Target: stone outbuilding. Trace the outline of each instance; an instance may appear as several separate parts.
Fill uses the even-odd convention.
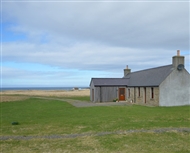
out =
[[[184,56],[180,56],[180,51],[178,50],[177,56],[173,56],[171,65],[167,65],[139,71],[133,72],[127,66],[124,70],[124,76],[121,78],[92,78],[90,84],[90,96],[91,102],[102,102],[123,101],[127,101],[133,103],[149,105],[158,106],[171,106],[190,105],[190,75],[184,66]]]

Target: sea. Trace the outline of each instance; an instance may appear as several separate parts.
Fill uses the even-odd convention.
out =
[[[2,87],[0,90],[1,91],[16,90],[69,90],[67,91],[76,89],[80,90],[89,89],[89,87]]]

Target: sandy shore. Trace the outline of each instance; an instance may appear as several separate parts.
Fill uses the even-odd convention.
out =
[[[37,96],[54,97],[62,97],[79,96],[90,96],[90,90],[88,89],[84,89],[82,90],[73,90],[69,91],[65,90],[14,90],[4,91],[0,92],[1,98],[1,102],[8,101],[14,101],[18,100],[25,99],[29,96]]]

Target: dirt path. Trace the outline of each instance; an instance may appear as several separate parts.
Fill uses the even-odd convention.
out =
[[[76,107],[87,107],[102,106],[117,106],[126,105],[130,105],[129,103],[125,102],[111,102],[99,103],[95,103],[86,101],[82,101],[71,99],[61,98],[57,98],[41,97],[32,97],[35,98],[45,99],[52,100],[56,100],[63,101],[67,102]]]
[[[0,96],[0,102],[9,102],[16,101],[25,100],[29,98],[39,98],[43,99],[54,100],[65,101],[71,104],[76,107],[86,107],[103,106],[113,106],[118,105],[116,106],[123,105],[131,105],[130,103],[126,102],[110,102],[94,103],[87,101],[81,101],[67,98],[69,94],[75,94],[75,96],[80,93],[80,94],[84,95],[86,94],[88,95],[89,90],[86,90],[82,91],[70,91],[66,92],[46,91],[39,91],[41,92],[33,91],[8,91],[3,93],[5,94],[1,95]],[[50,93],[55,96],[55,97],[51,97],[46,93]],[[63,93],[68,94],[67,96],[63,96],[63,94]],[[57,97],[58,93],[60,97],[55,98]],[[60,96],[61,95],[62,93],[62,96]]]
[[[41,97],[34,97],[32,98],[37,98],[51,100],[55,100],[64,101],[69,103],[76,107],[87,107],[102,106],[120,106],[127,105],[127,106],[131,105],[130,103],[126,102],[109,102],[99,103],[95,103],[87,101],[82,101],[71,99],[61,98],[57,98]]]
[[[59,139],[74,138],[90,136],[101,136],[114,134],[123,135],[133,133],[161,133],[170,132],[181,133],[179,132],[186,133],[190,134],[190,128],[158,128],[160,129],[144,130],[145,129],[139,130],[130,130],[122,131],[106,132],[90,133],[73,134],[57,135],[51,135],[35,136],[0,136],[0,140],[23,140],[40,139]]]
[[[37,96],[32,96],[28,95],[22,96],[16,96],[8,95],[4,95],[0,97],[0,101],[3,102],[9,102],[18,101],[25,100],[31,98],[37,98],[51,100],[57,100],[67,102],[71,104],[76,107],[85,107],[102,106],[106,106],[123,105],[130,105],[130,103],[124,102],[112,102],[98,103],[94,103],[87,101],[82,101],[71,99],[67,99],[67,97],[58,97],[60,98],[53,97]]]

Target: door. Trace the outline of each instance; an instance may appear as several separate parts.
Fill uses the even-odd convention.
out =
[[[120,101],[124,101],[125,99],[125,88],[119,88],[119,99]]]

